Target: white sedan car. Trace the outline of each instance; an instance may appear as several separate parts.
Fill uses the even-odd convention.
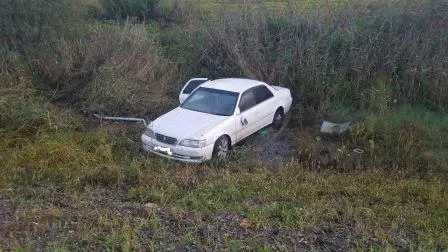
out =
[[[231,78],[227,79],[209,80],[201,78],[189,80],[183,88],[179,97],[181,104],[180,106],[161,116],[149,124],[142,136],[143,147],[150,152],[168,158],[185,162],[199,163],[212,159],[223,160],[233,145],[266,126],[272,124],[274,128],[278,129],[282,126],[285,115],[290,109],[292,101],[290,90],[282,87],[274,86],[255,80]]]

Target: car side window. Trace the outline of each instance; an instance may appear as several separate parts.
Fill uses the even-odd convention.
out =
[[[189,94],[194,90],[200,85],[206,81],[207,80],[192,80],[184,89],[182,93],[185,94]]]
[[[252,89],[250,90],[248,90],[243,93],[240,100],[239,105],[240,112],[246,111],[256,105],[256,101],[255,96]]]
[[[261,85],[263,86],[258,86],[254,88],[255,97],[257,104],[258,104],[272,97],[273,97],[273,95],[271,91],[265,86]]]

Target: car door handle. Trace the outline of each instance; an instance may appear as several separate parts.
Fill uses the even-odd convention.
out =
[[[241,124],[244,126],[246,126],[248,123],[247,119],[243,117],[241,117]]]

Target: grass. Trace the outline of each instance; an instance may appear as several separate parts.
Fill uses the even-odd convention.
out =
[[[376,145],[379,153],[386,149],[394,153],[390,157],[398,163],[402,160],[411,162],[403,162],[401,166],[410,168],[414,164],[423,161],[424,170],[433,167],[445,168],[448,153],[447,144],[444,136],[446,129],[446,123],[448,119],[446,113],[437,113],[421,107],[400,107],[389,112],[378,115],[369,115],[363,123],[357,125],[357,130],[352,139],[355,145],[364,147]],[[363,130],[371,131],[368,138],[358,136],[363,134]]]
[[[259,166],[238,167],[244,156],[235,155],[233,162],[219,168],[208,166],[187,166],[144,154],[139,147],[139,128],[111,125],[98,128],[91,122],[32,97],[2,97],[2,119],[9,114],[7,123],[3,120],[2,145],[1,196],[6,214],[14,216],[14,221],[2,224],[9,231],[2,244],[8,248],[76,249],[85,248],[132,250],[150,247],[157,249],[168,247],[177,248],[292,248],[296,246],[280,235],[273,242],[265,239],[265,232],[300,233],[309,248],[321,249],[325,246],[338,246],[344,248],[392,247],[407,249],[423,249],[446,248],[448,244],[448,197],[446,185],[446,173],[435,170],[418,175],[404,170],[390,170],[386,167],[369,167],[364,170],[346,172],[328,171],[318,172],[304,168],[300,163],[292,163],[277,170]],[[397,117],[390,121],[389,129],[399,128],[400,121],[418,120],[426,125],[434,138],[440,135],[439,128],[446,118],[422,109],[405,107],[399,109],[402,118]],[[324,240],[334,236],[345,237],[353,242],[332,243]],[[211,244],[206,237],[223,236],[226,232],[229,237]],[[222,230],[206,229],[221,222]],[[248,236],[248,232],[259,234],[259,238]],[[43,237],[40,243],[30,237]]]
[[[181,12],[181,22],[165,25],[160,38],[161,42],[169,42],[166,55],[178,63],[182,73],[189,77],[193,74],[215,78],[231,76],[243,76],[262,80],[291,88],[294,94],[306,104],[325,113],[336,104],[341,104],[360,110],[374,108],[382,103],[386,104],[395,101],[400,104],[424,105],[440,111],[444,111],[447,91],[445,86],[440,84],[446,82],[440,62],[444,62],[446,51],[443,46],[447,38],[442,31],[445,24],[432,23],[430,16],[437,15],[442,21],[446,16],[438,10],[443,10],[444,3],[440,1],[422,1],[412,4],[406,1],[387,3],[380,1],[366,1],[355,3],[351,1],[320,1],[324,8],[310,7],[305,11],[292,7],[280,12],[267,8],[226,8],[236,2],[212,3],[224,6],[221,11],[210,11],[212,14],[202,14],[201,10]],[[414,58],[422,58],[425,62],[416,62]],[[192,17],[187,13],[197,13]],[[264,4],[252,3],[257,6]],[[213,15],[219,17],[213,20]]]
[[[64,241],[72,248],[78,247],[115,248],[155,243],[158,248],[166,246],[184,246],[191,243],[206,247],[227,246],[226,242],[213,245],[202,240],[200,229],[214,224],[215,219],[237,227],[237,231],[245,233],[244,229],[238,227],[242,219],[249,220],[251,232],[261,233],[265,230],[301,230],[305,233],[323,230],[337,234],[347,233],[356,243],[349,246],[364,248],[368,246],[392,246],[398,248],[447,248],[447,213],[446,178],[413,178],[386,172],[372,171],[353,174],[343,174],[328,172],[317,174],[295,166],[278,173],[262,169],[244,170],[231,173],[206,167],[212,178],[200,182],[191,189],[182,188],[176,179],[166,181],[166,177],[180,177],[186,172],[175,166],[166,171],[157,170],[160,175],[154,179],[164,179],[165,186],[157,189],[147,189],[148,193],[159,194],[157,198],[135,199],[106,188],[88,187],[84,190],[50,191],[29,188],[31,195],[26,196],[22,189],[9,191],[9,198],[25,212],[13,223],[19,226],[23,222],[41,220],[45,223],[39,230],[20,229],[12,233],[17,237],[43,235],[38,232],[53,232],[59,236],[55,238],[57,245]],[[164,210],[150,210],[146,214],[144,205],[149,202],[157,202],[156,207]],[[63,210],[47,210],[61,204],[61,197],[66,205]],[[154,172],[142,171],[139,176],[154,176]],[[229,233],[230,237],[236,237],[234,229],[219,231]],[[220,219],[221,215],[236,215],[235,219]],[[259,239],[258,243],[270,246],[269,242]],[[76,222],[71,226],[63,226],[65,222]],[[279,243],[285,242],[285,246],[292,246],[279,238]],[[30,239],[31,246],[37,245]],[[311,236],[304,236],[309,242]],[[243,243],[251,241],[244,238]],[[45,242],[44,247],[52,245]],[[156,235],[147,236],[148,232]],[[179,242],[176,237],[183,237]],[[136,190],[133,186],[128,190]]]
[[[51,18],[52,9],[32,11],[45,0],[32,2],[28,10],[23,0],[5,9],[45,23],[39,31],[25,18],[0,34],[8,47],[1,50],[0,71],[0,247],[9,250],[27,251],[32,250],[233,250],[448,250],[448,150],[445,76],[442,65],[446,56],[443,9],[443,1],[400,2],[388,3],[382,1],[247,1],[246,5],[233,1],[197,1],[193,2],[161,1],[154,14],[158,17],[145,26],[133,20],[105,24],[100,20],[92,20],[83,4],[67,5],[67,17]],[[290,140],[295,161],[275,167],[248,160],[253,154],[251,143],[235,148],[228,162],[220,166],[208,164],[196,166],[184,165],[146,154],[141,147],[139,126],[101,123],[78,114],[79,108],[94,108],[108,114],[129,114],[152,118],[175,105],[175,98],[183,80],[196,75],[211,77],[238,76],[251,77],[291,87],[296,101],[285,136]],[[314,124],[305,125],[309,117],[320,121],[335,115],[354,120],[354,128],[340,137],[320,135]],[[82,3],[100,12],[100,1],[90,0]],[[76,19],[76,29],[67,29],[62,23],[75,23]],[[364,149],[363,155],[353,154],[354,147]],[[3,16],[2,23],[11,21],[9,13]],[[294,11],[286,11],[284,6],[296,5]],[[53,30],[62,35],[55,38]],[[58,2],[53,8],[62,8]]]

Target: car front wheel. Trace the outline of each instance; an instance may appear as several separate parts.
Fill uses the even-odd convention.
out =
[[[220,136],[216,141],[214,145],[213,154],[213,159],[217,161],[221,161],[225,159],[229,150],[230,142],[227,136]]]

